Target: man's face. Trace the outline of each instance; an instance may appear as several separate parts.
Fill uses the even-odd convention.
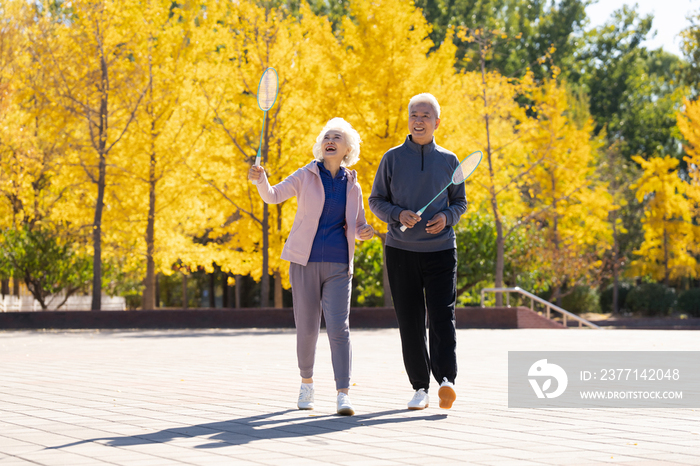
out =
[[[409,114],[409,131],[412,137],[413,142],[422,145],[429,144],[433,139],[433,134],[440,124],[440,120],[436,115],[432,106],[427,103],[420,102],[410,107]]]

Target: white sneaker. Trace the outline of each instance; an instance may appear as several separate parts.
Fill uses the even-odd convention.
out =
[[[429,405],[429,397],[427,391],[422,388],[415,392],[413,397],[408,403],[408,410],[421,410],[427,408]]]
[[[440,400],[439,403],[440,408],[447,409],[451,409],[452,405],[456,398],[456,394],[454,388],[454,384],[448,381],[447,378],[443,378],[438,394]]]
[[[354,410],[349,398],[348,394],[342,393],[342,392],[337,395],[337,413],[341,415],[345,415],[350,416],[355,414]]]
[[[302,383],[301,386],[297,405],[299,410],[314,410],[314,389],[312,384],[306,384]]]

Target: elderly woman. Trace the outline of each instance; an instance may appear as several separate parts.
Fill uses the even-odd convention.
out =
[[[354,411],[348,395],[351,370],[351,347],[349,335],[349,315],[355,239],[368,240],[374,235],[373,228],[366,223],[361,189],[355,171],[347,168],[358,161],[361,141],[359,134],[343,118],[333,118],[324,126],[313,147],[314,161],[299,169],[278,184],[270,186],[262,167],[251,166],[248,178],[256,181],[259,194],[266,203],[277,204],[297,195],[298,205],[294,223],[281,255],[282,259],[290,261],[289,275],[292,288],[294,315],[297,334],[297,357],[302,381],[297,405],[299,409],[314,409],[313,369],[322,311],[325,318],[337,391],[337,414],[353,415]]]

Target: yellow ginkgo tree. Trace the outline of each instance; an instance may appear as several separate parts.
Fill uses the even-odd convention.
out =
[[[311,149],[319,130],[330,117],[328,111],[320,102],[335,78],[331,67],[323,59],[323,49],[336,44],[329,21],[314,15],[307,5],[302,5],[300,18],[284,16],[282,12],[247,2],[212,2],[198,34],[198,41],[209,44],[209,50],[201,50],[200,63],[194,77],[201,101],[212,117],[205,124],[206,151],[198,158],[190,158],[187,167],[201,184],[209,188],[212,197],[210,227],[207,233],[211,255],[223,271],[236,275],[249,274],[261,283],[260,306],[269,306],[271,272],[275,277],[275,306],[282,306],[282,285],[288,286],[288,265],[279,258],[286,238],[291,228],[296,208],[296,200],[290,200],[275,206],[268,206],[258,196],[256,187],[247,181],[247,172],[253,162],[259,146],[263,114],[256,101],[259,80],[265,68],[274,67],[279,77],[279,93],[275,105],[267,112],[261,149],[262,161],[271,183],[276,183],[313,159]]]
[[[688,184],[680,178],[678,171],[679,160],[669,156],[663,157],[655,157],[647,160],[635,155],[632,159],[639,164],[644,171],[641,177],[632,187],[636,192],[637,201],[646,203],[643,221],[644,241],[638,250],[634,251],[636,257],[631,264],[630,273],[635,276],[651,276],[654,280],[663,281],[668,287],[671,281],[686,277],[696,277],[698,264],[692,252],[697,240],[693,225],[692,206],[687,196]]]
[[[86,188],[81,194],[73,193],[74,208],[72,213],[79,222],[91,225],[93,257],[92,311],[101,309],[103,258],[103,238],[109,244],[112,230],[104,224],[123,220],[106,206],[106,194],[109,187],[108,175],[114,168],[112,156],[133,122],[147,89],[143,73],[134,57],[136,52],[134,24],[139,24],[139,12],[135,4],[123,5],[120,1],[73,0],[67,9],[48,1],[37,2],[36,9],[28,8],[33,21],[25,30],[33,65],[46,75],[46,85],[33,89],[39,97],[51,103],[53,108],[69,126],[70,130],[66,136],[72,148],[64,162],[63,170],[73,172],[73,176],[83,178]]]
[[[319,97],[318,104],[327,110],[329,116],[340,116],[348,120],[358,131],[362,138],[360,160],[355,167],[363,192],[367,217],[383,243],[386,233],[386,224],[378,220],[369,210],[368,201],[377,168],[384,153],[391,148],[402,144],[408,134],[408,103],[411,97],[422,92],[430,92],[436,96],[442,107],[441,119],[446,122],[459,118],[460,108],[458,102],[453,101],[457,81],[454,70],[455,48],[451,38],[446,39],[436,51],[429,53],[434,44],[429,38],[430,26],[411,0],[353,0],[349,2],[350,16],[343,19],[339,41],[323,48],[322,62],[333,72],[329,76],[332,91]],[[455,151],[449,144],[449,132],[455,129],[443,130],[442,125],[434,135],[438,144]],[[384,305],[391,306],[391,298],[384,268]]]
[[[530,141],[535,151],[542,156],[541,162],[536,165],[527,176],[527,202],[530,207],[530,213],[523,221],[535,221],[538,231],[544,236],[545,244],[537,252],[540,268],[545,274],[553,293],[552,298],[560,303],[564,286],[570,292],[579,284],[596,282],[602,266],[601,255],[611,247],[612,233],[608,218],[609,212],[615,207],[605,185],[597,179],[595,169],[597,160],[596,151],[597,145],[592,139],[592,121],[588,120],[580,127],[571,119],[565,87],[556,80],[556,69],[554,77],[547,79],[528,94],[533,100],[532,111],[537,124]]]
[[[146,82],[146,92],[129,131],[115,153],[115,169],[113,187],[108,194],[110,204],[120,211],[123,218],[120,243],[123,247],[134,245],[141,264],[146,263],[142,309],[153,309],[156,305],[156,272],[171,274],[173,264],[179,261],[191,264],[193,255],[198,258],[194,262],[203,265],[208,261],[202,245],[192,241],[207,223],[208,218],[198,207],[202,196],[197,192],[195,179],[185,167],[186,161],[202,149],[205,129],[201,123],[208,111],[197,99],[197,90],[191,78],[198,65],[196,59],[199,48],[196,22],[202,11],[189,7],[179,7],[167,0],[148,0],[140,4],[138,34],[134,37],[135,58],[143,70],[143,78]]]

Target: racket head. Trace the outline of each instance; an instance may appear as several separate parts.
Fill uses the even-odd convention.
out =
[[[278,74],[274,68],[269,67],[264,71],[259,83],[257,97],[257,101],[260,109],[266,112],[273,106],[277,98],[279,86]]]
[[[458,184],[464,182],[476,169],[480,163],[482,159],[483,155],[482,151],[475,151],[463,159],[453,173],[452,178],[452,184]]]

